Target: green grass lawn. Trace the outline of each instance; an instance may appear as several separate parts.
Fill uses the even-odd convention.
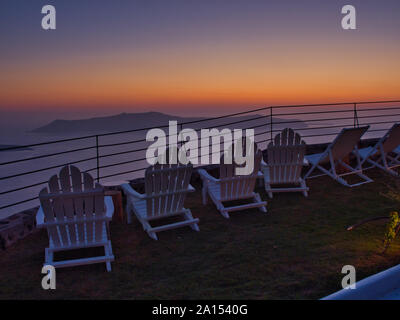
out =
[[[264,200],[268,200],[268,213],[262,213],[256,209],[232,213],[230,219],[223,218],[211,202],[206,206],[201,205],[201,193],[197,192],[189,195],[185,205],[200,221],[200,233],[187,228],[171,230],[159,233],[159,241],[154,241],[144,232],[135,218],[133,224],[112,223],[111,228],[111,237],[115,259],[110,273],[106,272],[105,264],[101,264],[61,269],[57,269],[57,290],[45,290],[41,289],[41,268],[44,261],[44,249],[48,244],[47,232],[40,230],[0,254],[0,299],[7,299],[168,299],[317,299],[341,289],[341,270],[344,265],[355,265],[358,280],[400,263],[400,241],[396,240],[385,254],[381,254],[386,222],[373,222],[352,231],[345,231],[348,226],[369,217],[385,215],[399,207],[399,203],[382,196],[387,190],[387,184],[393,184],[395,179],[379,171],[373,170],[366,172],[375,182],[354,188],[347,188],[326,177],[309,180],[310,193],[308,199],[299,194],[277,194],[270,201],[262,188],[257,189]],[[202,186],[194,185],[199,191]],[[97,253],[92,249],[88,253]]]

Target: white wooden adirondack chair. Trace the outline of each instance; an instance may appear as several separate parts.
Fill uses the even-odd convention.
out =
[[[307,197],[309,188],[306,185],[305,180],[301,178],[301,173],[304,162],[304,158],[306,146],[300,135],[290,128],[286,128],[280,133],[275,136],[274,141],[269,144],[267,150],[268,163],[262,162],[262,169],[264,176],[265,189],[271,199],[273,196],[273,192],[303,192],[304,196]],[[296,185],[292,187],[272,188],[274,184],[291,185]]]
[[[262,158],[262,154],[260,150],[257,150],[255,156],[253,173],[249,175],[236,175],[235,173],[236,163],[228,164],[220,163],[220,175],[219,179],[213,177],[203,169],[198,170],[203,183],[202,193],[203,203],[205,206],[207,203],[207,196],[208,194],[224,218],[229,218],[229,212],[244,210],[252,208],[259,208],[260,211],[267,212],[266,208],[267,202],[261,200],[260,195],[254,192],[256,182],[259,177],[259,172]],[[247,199],[252,199],[254,203],[252,203],[229,207],[224,206],[223,202],[238,200],[245,200]]]
[[[94,179],[87,173],[80,174],[79,168],[66,166],[60,170],[59,177],[55,175],[50,178],[49,183],[49,188],[42,189],[39,195],[41,205],[37,214],[37,226],[47,228],[49,239],[49,247],[45,249],[45,265],[51,265],[55,267],[65,267],[98,263],[106,263],[107,271],[111,271],[111,263],[114,259],[109,233],[108,224],[112,217],[114,210],[113,203],[111,197],[105,197],[103,188],[99,184],[94,185]],[[60,261],[55,262],[53,258],[53,253],[57,251],[63,251],[90,247],[104,247],[105,255],[103,256]]]
[[[399,176],[399,173],[394,170],[392,170],[400,166],[400,147],[399,149],[400,141],[400,124],[398,122],[392,126],[382,138],[377,142],[375,146],[372,146],[358,150],[362,160],[362,164],[366,162],[370,163],[372,166],[368,168],[377,167],[381,169],[394,176]]]
[[[193,168],[192,165],[181,165],[157,164],[146,169],[145,176],[145,194],[141,194],[137,192],[128,184],[123,184],[122,188],[127,198],[126,212],[128,216],[128,223],[131,223],[131,214],[134,213],[149,236],[155,240],[158,239],[156,233],[162,231],[181,227],[190,226],[194,231],[199,231],[198,223],[199,219],[193,217],[191,211],[183,207],[187,193],[196,191],[190,184],[190,180]],[[174,216],[182,216],[184,221],[153,227],[150,224],[151,221],[158,220]]]
[[[363,134],[368,130],[369,126],[363,126],[365,127],[353,128],[344,128],[327,148],[323,153],[321,153],[310,155],[306,155],[306,158],[312,166],[305,176],[305,179],[317,177],[323,175],[328,175],[344,186],[352,187],[360,185],[374,181],[363,174],[362,166],[357,146]],[[357,163],[356,167],[352,167],[343,161],[345,157],[349,156],[352,152],[356,157]],[[354,184],[350,184],[342,177],[355,174],[363,180],[363,181]],[[340,165],[348,170],[347,172],[339,174],[336,169],[337,165]],[[324,173],[322,174],[311,176],[311,172],[318,169]],[[324,168],[321,164],[328,163],[329,169]]]

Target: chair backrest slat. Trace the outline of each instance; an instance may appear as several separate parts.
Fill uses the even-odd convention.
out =
[[[177,175],[178,165],[174,164],[174,165],[167,166],[169,165],[162,167],[165,168],[173,168],[172,175],[171,172],[166,171],[165,176],[168,181],[168,191],[169,195],[166,196],[167,208],[167,209],[166,213],[173,212],[173,205],[174,197],[173,195],[177,188]]]
[[[52,202],[53,212],[56,220],[59,221],[64,222],[65,220],[64,207],[63,205],[64,199],[59,198],[55,198]],[[63,245],[67,245],[69,242],[68,231],[65,225],[58,225],[57,227],[60,237],[60,243]],[[50,178],[49,183],[49,188],[51,193],[61,193],[59,182],[59,179],[57,175],[55,175]]]
[[[71,165],[70,169],[71,173],[72,187],[73,192],[80,193],[83,191],[82,186],[82,175],[79,169]],[[84,198],[79,197],[79,198],[74,199],[75,211],[76,217],[78,220],[82,220],[84,216]],[[81,223],[77,223],[77,233],[78,241],[81,242],[85,241],[85,228],[84,223],[80,222]]]
[[[234,172],[235,168],[233,164],[227,164],[221,163],[220,170],[220,174],[221,184],[220,182],[221,188],[221,197],[224,198],[228,198],[232,197],[233,189],[233,185],[236,186],[237,182],[233,183],[232,182],[232,177],[234,177],[233,170]]]
[[[160,164],[156,164],[154,167],[155,170],[154,170],[152,178],[153,180],[153,188],[154,194],[152,195],[155,195],[152,200],[153,200],[153,204],[154,208],[153,207],[153,212],[156,213],[160,212],[160,196],[159,196],[161,188],[161,181],[160,172],[161,166]]]
[[[95,209],[94,206],[94,198],[89,196],[85,197],[84,198],[84,217],[93,218],[93,214]],[[87,222],[89,223],[84,223],[84,224],[86,239],[89,242],[91,242],[93,238],[93,222]],[[84,175],[84,190],[89,190],[94,189],[94,181],[90,175],[86,173]]]
[[[153,185],[154,187],[153,176],[150,174],[146,174],[145,181],[145,189],[146,195],[149,199],[152,196],[153,192]],[[152,201],[146,201],[146,206],[147,214],[150,216],[154,215],[153,214],[153,206]]]
[[[160,175],[160,189],[161,193],[165,193],[165,195],[168,191],[168,186],[169,188],[168,182],[169,184],[169,179],[168,175],[164,174],[165,175]],[[160,197],[160,213],[162,214],[166,214],[167,210],[168,200],[168,196],[166,195]]]
[[[106,213],[104,202],[104,194],[102,195],[95,195],[94,200],[94,204],[95,208],[94,213],[95,218],[105,217],[105,211]],[[103,235],[106,231],[106,224],[101,220],[96,220],[94,223],[94,241],[99,243],[102,239]],[[99,189],[101,189],[100,185],[95,186]]]
[[[178,167],[178,172],[176,182],[176,190],[179,191],[183,190],[183,185],[185,182],[185,175],[186,167],[182,166],[180,167]],[[173,196],[173,210],[178,211],[179,211],[183,208],[179,207],[180,199],[181,195],[182,197],[182,193],[176,193],[178,194],[174,194],[170,195]]]
[[[47,188],[45,188],[40,191],[39,195],[40,203],[46,219],[46,222],[52,223],[56,221],[55,213],[51,202],[50,199],[44,199],[40,197],[48,194],[48,192]],[[58,247],[62,245],[62,241],[58,232],[57,226],[52,225],[47,227],[48,234],[54,245],[54,246]]]
[[[62,192],[68,193],[71,192],[70,171],[68,165],[67,167],[62,168],[59,175],[59,178]],[[66,219],[71,221],[74,220],[75,213],[74,210],[74,199],[66,197],[63,202],[65,218]],[[73,245],[77,243],[77,236],[76,231],[74,225],[65,225],[66,233],[70,236],[70,241]]]
[[[268,166],[270,181],[275,184],[296,183],[299,181],[305,153],[306,146],[305,142],[301,140],[301,136],[293,130],[289,128],[286,128],[280,133],[276,135],[273,141],[269,144],[267,148]]]

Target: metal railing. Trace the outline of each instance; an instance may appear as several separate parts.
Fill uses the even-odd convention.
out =
[[[118,178],[130,179],[142,175],[148,165],[144,155],[149,143],[145,138],[145,133],[153,127],[151,127],[82,136],[0,149],[0,218],[5,211],[8,215],[14,211],[21,210],[22,205],[37,203],[39,190],[46,185],[49,178],[65,165],[77,165],[84,171],[89,172],[100,182]],[[287,127],[291,127],[300,133],[307,143],[329,142],[342,128],[352,126],[371,125],[367,135],[375,137],[386,131],[393,123],[400,121],[400,100],[380,101],[320,104],[271,106],[209,118],[179,123],[179,129],[192,128],[198,132],[202,129],[220,128],[255,129],[255,141],[264,148],[273,138],[276,133]],[[19,158],[17,151],[22,151],[29,156]],[[166,129],[168,124],[157,128]]]

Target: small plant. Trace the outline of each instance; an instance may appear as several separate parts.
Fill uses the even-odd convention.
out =
[[[390,245],[395,238],[400,228],[399,219],[400,221],[398,212],[391,212],[389,217],[389,221],[387,225],[385,236],[383,243],[384,243],[384,248],[383,253],[387,250]]]
[[[393,211],[387,216],[383,216],[371,218],[362,221],[352,226],[347,228],[348,231],[352,230],[366,223],[379,220],[389,220],[386,227],[386,230],[383,241],[383,249],[382,253],[386,252],[390,245],[396,237],[400,230],[400,220],[398,211]],[[400,183],[396,181],[396,185],[395,187],[388,185],[387,186],[389,190],[387,193],[381,193],[381,195],[392,200],[394,200],[400,203],[400,194],[398,190],[400,190]]]

